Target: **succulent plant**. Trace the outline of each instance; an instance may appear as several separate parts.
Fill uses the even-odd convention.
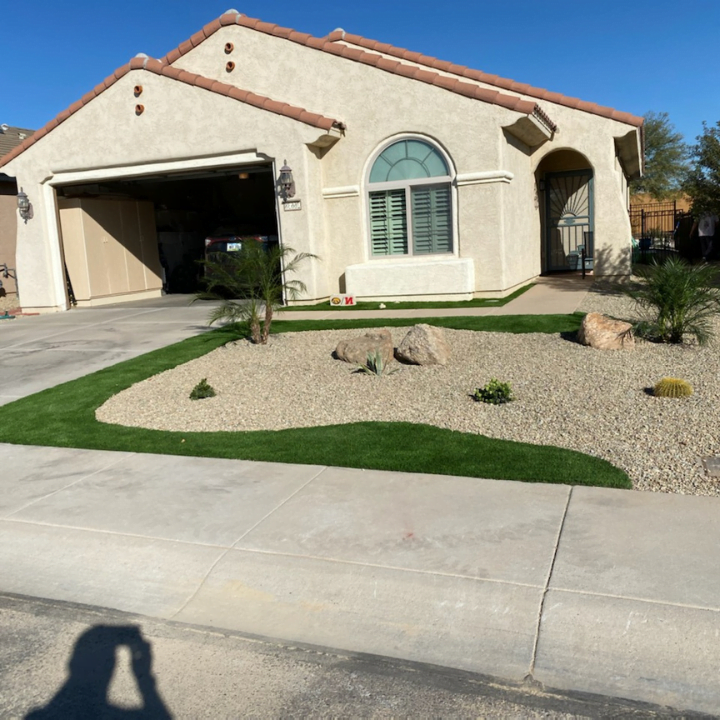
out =
[[[653,388],[653,394],[657,397],[665,397],[672,398],[687,397],[693,393],[693,388],[686,380],[676,378],[666,377],[660,380]]]
[[[382,354],[379,349],[374,352],[368,352],[367,357],[367,365],[357,365],[358,372],[379,376],[394,374],[399,371],[399,367],[392,367],[384,362]]]
[[[510,383],[503,383],[494,378],[482,388],[477,388],[473,396],[476,401],[495,405],[507,403],[514,399]]]

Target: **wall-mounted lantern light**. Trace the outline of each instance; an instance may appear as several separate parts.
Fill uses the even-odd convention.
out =
[[[287,161],[285,160],[283,165],[280,170],[280,174],[278,180],[278,184],[281,196],[284,202],[295,196],[295,185],[291,168],[287,165]]]
[[[27,194],[21,188],[17,195],[17,204],[20,216],[24,220],[25,224],[32,215],[31,204]]]

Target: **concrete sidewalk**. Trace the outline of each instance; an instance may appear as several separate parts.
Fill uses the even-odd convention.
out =
[[[575,312],[591,287],[594,279],[590,276],[583,279],[578,275],[561,275],[557,276],[540,277],[536,280],[534,286],[521,295],[502,306],[492,307],[393,309],[393,302],[386,302],[387,308],[380,310],[346,310],[330,308],[328,304],[319,305],[317,311],[291,311],[278,313],[278,319],[286,320],[398,318],[415,318],[477,316],[567,314]]]
[[[720,546],[720,499],[310,466],[2,445],[0,449],[0,591],[102,606],[155,617],[451,667],[520,681],[529,676],[549,687],[608,695],[713,713],[720,707],[720,580],[717,557]]]

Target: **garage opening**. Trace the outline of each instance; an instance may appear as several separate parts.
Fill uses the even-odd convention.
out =
[[[243,242],[260,241],[270,244],[278,242],[275,183],[272,164],[264,164],[107,181],[57,187],[58,207],[69,292],[78,305],[93,305],[158,296],[162,293],[195,293],[202,289],[203,268],[200,262],[208,252],[226,252],[240,249]]]

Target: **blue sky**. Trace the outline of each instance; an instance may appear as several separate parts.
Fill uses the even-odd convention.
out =
[[[254,0],[221,0],[223,4],[185,0],[46,1],[23,3],[0,0],[3,9],[0,30],[0,123],[37,129],[140,51],[159,58],[231,6],[248,15],[323,37],[336,27],[506,77],[641,115],[650,110],[668,112],[677,129],[691,142],[701,132],[703,119],[712,125],[720,119],[720,55],[717,50],[720,33],[720,0],[685,0],[682,4],[665,0],[510,0],[388,2],[373,0],[338,3],[277,0],[271,3]]]

